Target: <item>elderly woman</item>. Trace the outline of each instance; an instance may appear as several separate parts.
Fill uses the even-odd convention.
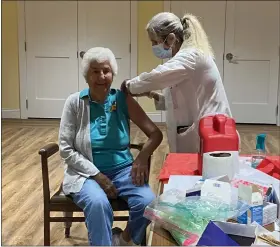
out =
[[[108,48],[97,47],[89,50],[83,55],[82,66],[84,76],[89,88],[70,95],[65,104],[61,120],[59,136],[60,153],[66,164],[65,174],[63,184],[63,189],[66,195],[70,195],[78,206],[84,210],[90,245],[123,245],[140,245],[149,221],[143,217],[145,207],[154,200],[154,195],[147,183],[148,169],[148,158],[162,141],[162,134],[155,124],[151,121],[139,105],[130,95],[126,95],[122,92],[110,87],[117,72],[117,63],[114,55]],[[127,201],[130,211],[130,217],[126,229],[120,234],[112,236],[113,212],[108,198],[122,197]],[[130,141],[130,119],[147,135],[148,139],[139,155],[134,160],[129,147]]]

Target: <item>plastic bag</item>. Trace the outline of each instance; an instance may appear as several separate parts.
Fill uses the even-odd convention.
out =
[[[196,196],[190,197],[185,197],[185,193],[175,189],[173,189],[164,193],[145,208],[144,217],[154,222],[159,224],[164,228],[170,231],[179,245],[187,245],[194,244],[200,237],[210,220],[216,220],[223,221],[241,215],[249,209],[250,206],[240,201],[234,206],[223,203],[219,198],[208,198]]]
[[[199,235],[195,234],[188,234],[187,236],[178,232],[174,230],[169,230],[172,236],[175,240],[180,246],[184,246],[195,245],[198,241],[200,237]]]

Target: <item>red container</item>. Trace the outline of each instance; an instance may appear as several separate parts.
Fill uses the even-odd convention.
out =
[[[213,116],[208,116],[201,119],[199,124],[200,146],[200,151],[198,163],[199,174],[202,174],[202,158],[204,153],[219,151],[239,151],[239,139],[236,128],[236,123],[233,119],[222,114],[218,114]]]

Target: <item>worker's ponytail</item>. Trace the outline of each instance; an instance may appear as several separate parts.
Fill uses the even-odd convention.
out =
[[[213,57],[214,57],[213,49],[212,48],[210,44],[207,36],[201,24],[198,19],[194,15],[190,14],[185,14],[183,18],[181,18],[181,23],[183,27],[183,43],[180,49],[188,47],[194,47],[196,48],[205,54],[209,55]]]

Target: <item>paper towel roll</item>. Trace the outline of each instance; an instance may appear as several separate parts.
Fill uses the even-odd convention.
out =
[[[234,174],[238,171],[239,167],[239,155],[238,151],[224,152],[226,151],[215,151],[217,152],[205,153],[203,155],[203,167],[202,174],[204,179],[220,176],[226,175],[231,179],[233,178]]]

